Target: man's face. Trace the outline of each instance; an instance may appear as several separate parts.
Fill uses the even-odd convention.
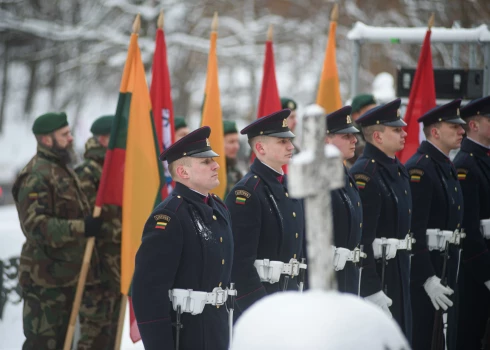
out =
[[[175,141],[177,141],[184,137],[185,136],[190,133],[190,129],[187,127],[182,127],[175,131]]]
[[[292,110],[287,120],[288,128],[294,133],[295,128],[297,124],[297,117],[296,110],[294,110],[293,112]]]
[[[224,136],[224,148],[225,156],[230,159],[235,159],[240,148],[239,138],[238,133],[232,133]]]
[[[380,132],[380,136],[382,143],[383,150],[387,153],[395,153],[402,150],[405,145],[405,139],[407,134],[402,127],[394,127],[386,126],[384,131]]]
[[[212,158],[202,158],[190,157],[190,165],[184,166],[189,176],[189,187],[201,192],[205,193],[210,191],[216,187],[220,184],[218,177],[218,170],[220,167],[218,163]]]
[[[274,167],[277,166],[282,166],[288,163],[291,158],[293,154],[294,147],[292,143],[290,138],[277,138],[279,137],[266,136],[263,142],[259,142],[263,150],[263,161],[270,166]]]
[[[475,124],[477,129],[477,133],[483,144],[488,145],[490,146],[490,117],[486,117],[484,116],[475,120]]]
[[[341,151],[344,160],[350,159],[350,158],[354,157],[355,153],[355,146],[357,142],[357,137],[353,134],[334,134],[331,136],[326,136],[326,143],[331,144],[337,147]]]
[[[65,164],[69,163],[74,159],[73,142],[73,137],[70,130],[69,125],[53,132],[49,137],[50,141],[48,145],[54,153],[58,155]]]
[[[107,148],[109,143],[110,137],[110,135],[99,135],[97,136],[97,140],[103,147]]]
[[[439,127],[437,128],[439,133],[440,140],[442,148],[450,150],[459,148],[463,139],[463,136],[465,132],[460,124],[456,124],[444,122],[441,122]]]

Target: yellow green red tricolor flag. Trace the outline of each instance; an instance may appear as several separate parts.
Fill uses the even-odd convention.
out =
[[[211,134],[209,138],[210,143],[213,150],[221,156],[215,159],[221,168],[217,171],[220,183],[212,192],[221,198],[223,198],[225,194],[227,184],[226,165],[226,161],[224,151],[224,142],[223,127],[218,74],[218,62],[216,50],[217,42],[217,32],[213,28],[210,38],[210,49],[208,59],[207,75],[205,93],[205,98],[202,116],[201,126],[209,126],[211,129]],[[216,13],[213,22],[218,21]]]
[[[120,91],[115,118],[107,151],[97,198],[96,205],[113,204],[123,206],[122,223],[121,275],[121,293],[128,295],[134,271],[135,255],[140,245],[143,228],[148,217],[156,204],[161,201],[160,192],[163,182],[163,170],[162,165],[158,158],[159,152],[151,108],[150,98],[140,51],[138,44],[138,35],[133,33],[131,37],[126,61],[120,87]]]
[[[342,107],[338,71],[336,60],[336,37],[335,39],[338,13],[338,5],[336,4],[332,13],[332,19],[330,24],[327,47],[317,94],[316,103],[319,105],[328,113],[334,112]]]

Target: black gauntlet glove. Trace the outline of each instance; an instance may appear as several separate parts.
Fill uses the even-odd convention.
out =
[[[103,222],[102,218],[100,217],[87,216],[84,220],[85,222],[85,231],[84,233],[85,237],[98,237],[100,234],[101,229]]]

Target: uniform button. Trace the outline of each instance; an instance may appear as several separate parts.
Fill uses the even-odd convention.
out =
[[[257,178],[257,176],[254,176],[254,178]]]
[[[222,265],[224,265],[225,261],[226,260],[222,259]]]
[[[292,213],[293,217],[296,217],[296,213],[294,212]]]
[[[457,187],[455,187],[455,192],[457,192]]]
[[[220,242],[222,243],[223,242],[223,238],[221,236],[220,238]]]
[[[180,199],[182,197],[179,195],[176,197]]]
[[[296,254],[295,255],[294,253],[293,258],[296,259]]]
[[[373,163],[375,163],[375,160],[373,159],[370,161]]]
[[[216,308],[219,309],[220,305],[216,305]]]
[[[408,193],[406,189],[405,191],[405,195],[408,195]]]
[[[221,287],[222,286],[222,282],[219,282],[219,285],[217,286]]]
[[[289,196],[287,192],[285,193],[286,197],[290,197]]]
[[[296,238],[296,240],[299,236],[299,235],[297,232],[295,236]]]
[[[427,155],[424,157],[429,158],[429,156]]]
[[[458,222],[457,228],[461,227],[460,226],[460,224]]]
[[[350,183],[350,187],[353,187],[353,185],[354,184]]]
[[[470,153],[470,156],[473,157],[473,153]]]
[[[462,207],[458,206],[458,210],[460,210],[460,208]]]
[[[398,172],[398,175],[401,176],[401,174],[402,173]]]
[[[213,216],[213,220],[217,220],[217,218],[214,214]]]
[[[360,228],[362,228],[362,223],[360,223]]]
[[[360,207],[360,202],[357,202],[358,207]]]
[[[409,214],[411,214],[411,209],[408,210]]]

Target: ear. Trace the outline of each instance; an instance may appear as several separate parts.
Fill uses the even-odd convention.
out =
[[[474,119],[472,120],[470,120],[468,124],[470,130],[473,131],[478,131],[479,125],[478,121]]]
[[[178,165],[175,171],[179,178],[184,179],[188,179],[190,177],[188,172],[185,166],[183,165]]]
[[[265,154],[265,151],[263,143],[259,141],[258,140],[255,144],[255,149],[258,154],[263,155]]]
[[[325,144],[330,144],[331,142],[330,143],[330,138],[327,136],[325,136],[325,141],[324,139]]]
[[[373,134],[373,139],[376,143],[381,144],[383,144],[383,139],[382,132],[378,131],[374,131]]]
[[[436,139],[439,139],[440,138],[440,134],[438,129],[436,127],[432,127],[430,131],[432,137]]]
[[[53,143],[53,137],[55,136],[47,135],[42,135],[41,138],[41,143],[48,147],[52,147]]]

